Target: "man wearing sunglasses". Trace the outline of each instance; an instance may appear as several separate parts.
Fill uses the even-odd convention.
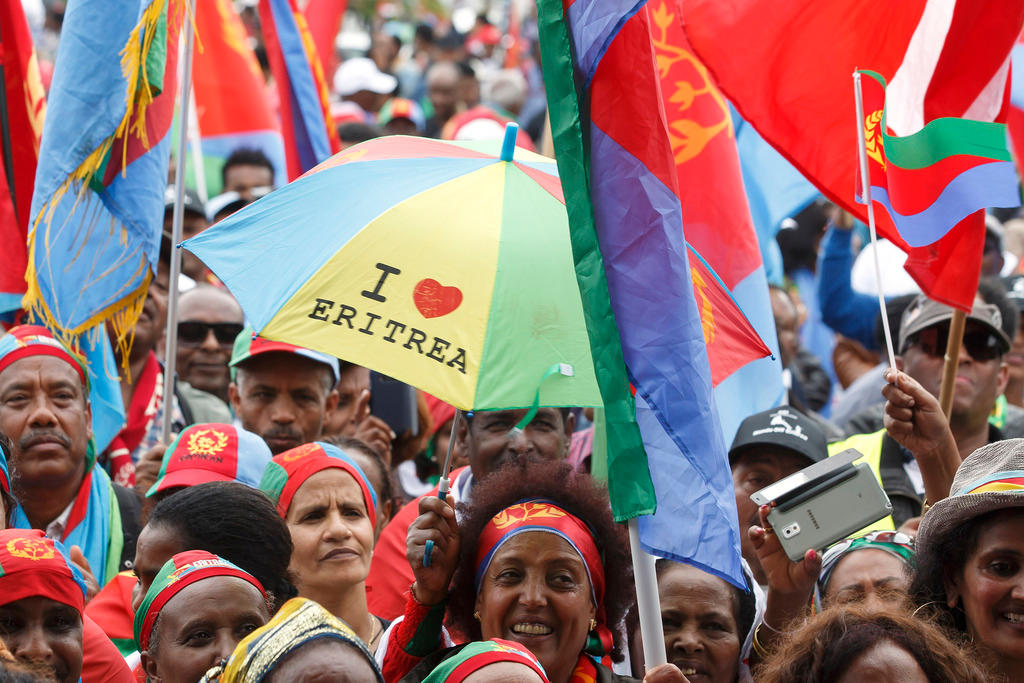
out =
[[[230,378],[228,365],[235,339],[244,327],[244,318],[242,310],[231,294],[224,289],[207,285],[200,285],[180,295],[178,304],[179,310],[177,357],[177,370],[179,378],[197,389],[210,393],[225,402],[229,402],[228,389]]]
[[[889,426],[897,426],[898,431],[879,430],[871,433],[857,434],[829,446],[830,455],[852,447],[864,453],[893,504],[893,516],[870,528],[893,528],[921,515],[926,492],[931,488],[942,492],[942,482],[951,477],[957,463],[948,463],[933,452],[941,439],[951,436],[961,460],[981,446],[1005,438],[1003,432],[989,421],[989,417],[1008,380],[1008,367],[1003,358],[1010,348],[1010,341],[1003,327],[1003,316],[998,305],[977,300],[966,320],[947,431],[937,401],[941,386],[944,358],[953,309],[921,295],[907,307],[901,320],[897,364],[901,372],[899,388],[888,385],[883,391],[890,400],[886,407]]]

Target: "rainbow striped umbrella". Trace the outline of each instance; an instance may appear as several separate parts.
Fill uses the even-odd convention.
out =
[[[425,390],[461,409],[508,409],[534,406],[601,405],[573,263],[564,201],[554,160],[514,147],[514,125],[499,152],[497,142],[449,142],[405,136],[378,138],[342,151],[302,176],[184,243],[228,286],[242,306],[250,323],[264,337],[309,347],[373,369]]]

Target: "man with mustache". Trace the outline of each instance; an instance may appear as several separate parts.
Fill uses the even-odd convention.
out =
[[[251,328],[246,328],[237,336],[231,358],[232,378],[228,391],[232,407],[242,427],[261,436],[275,455],[305,443],[314,441],[321,436],[326,415],[335,409],[338,399],[339,362],[336,358],[287,343],[267,340],[255,335]]]
[[[102,587],[134,553],[134,540],[125,543],[125,531],[130,537],[137,533],[139,506],[135,494],[112,483],[104,469],[97,465],[91,425],[91,410],[88,399],[88,376],[79,361],[42,326],[18,325],[0,340],[0,430],[14,442],[10,461],[13,492],[20,504],[13,510],[13,527],[39,529],[70,547],[79,546],[81,557],[72,548],[72,560],[89,568]]]

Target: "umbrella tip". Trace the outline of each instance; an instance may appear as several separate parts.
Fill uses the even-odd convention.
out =
[[[512,162],[518,131],[518,125],[514,122],[510,122],[506,124],[505,133],[500,156],[500,160],[508,162]]]

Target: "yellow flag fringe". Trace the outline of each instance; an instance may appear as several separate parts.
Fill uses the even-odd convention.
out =
[[[153,276],[144,257],[139,269],[147,271],[141,285],[113,304],[93,314],[83,324],[68,329],[61,325],[42,296],[35,264],[39,228],[43,227],[45,232],[44,249],[49,257],[49,233],[55,208],[72,187],[76,187],[76,198],[72,213],[78,209],[81,201],[90,190],[90,184],[110,152],[115,140],[123,137],[125,141],[122,147],[122,176],[127,170],[127,136],[135,136],[146,149],[150,148],[146,127],[146,110],[154,100],[155,90],[149,80],[145,67],[163,11],[168,8],[168,30],[172,30],[170,4],[181,7],[181,0],[153,0],[142,13],[120,53],[121,72],[125,80],[125,112],[112,133],[93,150],[42,205],[30,228],[28,265],[25,276],[27,288],[22,307],[44,323],[60,341],[77,350],[79,335],[109,319],[116,339],[115,344],[121,358],[124,371],[128,375],[128,358],[134,335],[134,326],[141,312]],[[126,242],[127,230],[113,221],[110,230],[120,229],[120,240]],[[91,226],[90,231],[100,226]]]

